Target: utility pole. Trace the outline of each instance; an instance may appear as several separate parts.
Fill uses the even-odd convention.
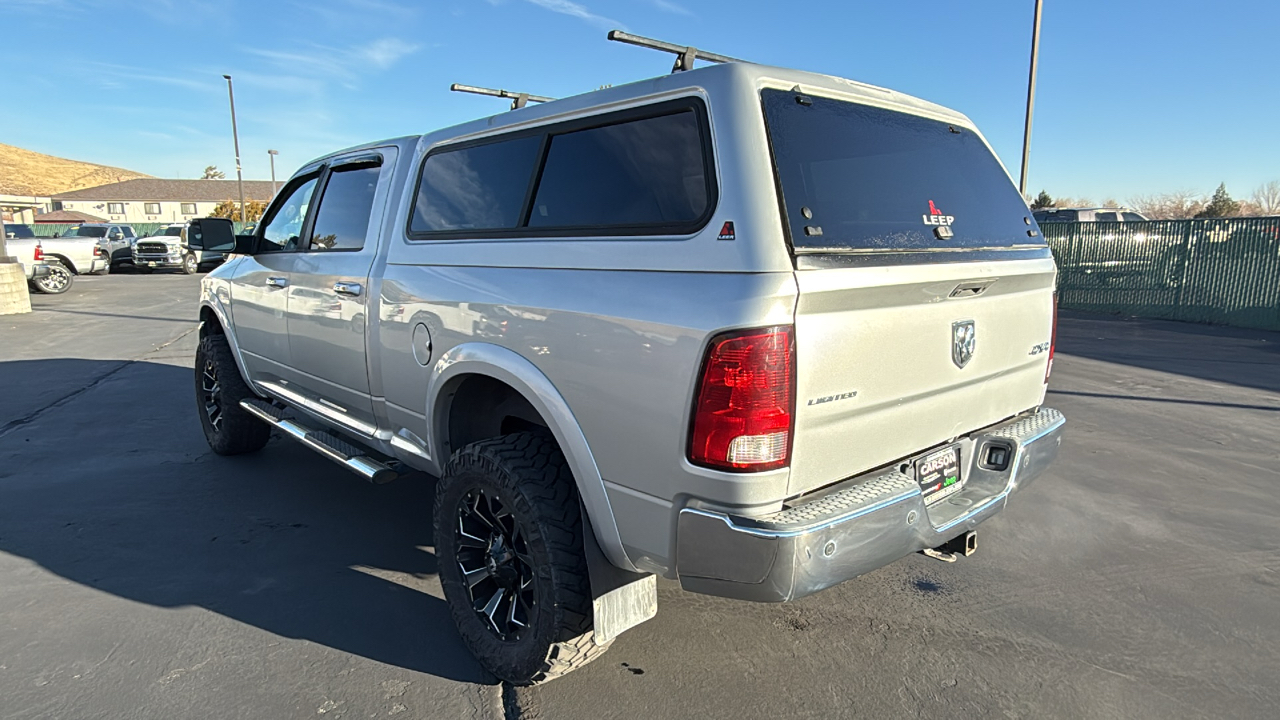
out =
[[[1025,198],[1027,191],[1027,181],[1029,161],[1029,149],[1032,125],[1037,69],[1042,7],[1043,0],[1035,0],[1031,54],[1026,113],[1024,131],[1024,137],[1019,187],[1021,193]]]
[[[271,178],[273,189],[272,197],[273,199],[277,191],[276,178],[274,168],[274,157],[278,155],[278,151],[273,149],[268,149],[267,152],[269,156],[271,171]]]
[[[233,130],[233,138],[235,150],[235,158],[240,207],[240,221],[243,227],[246,221],[244,198],[242,172],[235,113],[234,98],[231,76],[224,74],[223,77],[227,81]]]

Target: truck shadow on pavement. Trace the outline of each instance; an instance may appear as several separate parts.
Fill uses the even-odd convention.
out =
[[[1076,356],[1280,393],[1280,332],[1141,318],[1122,318],[1115,316],[1064,310],[1059,315],[1057,352]]]
[[[496,682],[476,664],[458,637],[437,582],[430,520],[435,481],[417,473],[385,486],[373,486],[289,440],[275,439],[260,453],[227,459],[210,453],[195,414],[190,368],[136,361],[68,402],[54,403],[0,437],[0,551],[25,558],[73,582],[156,608],[200,607],[266,632],[254,633],[163,612],[148,616],[154,633],[214,633],[190,642],[213,648],[230,632],[238,646],[260,642],[263,659],[288,651],[296,662],[350,662],[344,653],[453,680],[489,684]],[[0,388],[20,379],[80,374],[88,383],[102,361],[61,359],[0,363]],[[67,606],[71,611],[101,613],[105,624],[118,606],[94,599]],[[296,639],[322,646],[320,650],[280,639]]]

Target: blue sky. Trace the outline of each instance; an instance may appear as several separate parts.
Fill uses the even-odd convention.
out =
[[[279,149],[277,173],[284,177],[312,157],[358,142],[430,130],[504,109],[503,101],[447,92],[452,81],[563,96],[660,74],[669,69],[670,57],[605,41],[605,31],[614,27],[758,61],[829,73],[893,88],[958,109],[974,119],[1016,177],[1019,162],[1033,0],[920,0],[916,2],[710,0],[0,0],[0,54],[5,68],[0,107],[0,142],[65,157],[132,169],[163,177],[195,177],[210,163],[235,176],[224,72],[234,76],[245,178],[268,179],[267,148]],[[1188,189],[1209,193],[1221,181],[1239,198],[1280,175],[1280,146],[1274,139],[1280,102],[1275,72],[1280,3],[1255,1],[1125,0],[1046,0],[1030,188],[1098,199]]]

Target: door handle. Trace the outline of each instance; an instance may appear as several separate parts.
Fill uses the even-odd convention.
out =
[[[288,279],[284,277],[272,276],[267,278],[266,285],[273,288],[284,288],[288,286]]]
[[[360,296],[362,292],[362,287],[359,283],[339,281],[333,285],[333,289],[336,293],[353,297]]]

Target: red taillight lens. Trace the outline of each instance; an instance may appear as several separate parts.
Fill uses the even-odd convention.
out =
[[[754,471],[784,467],[788,464],[792,435],[794,371],[793,331],[791,327],[773,327],[722,334],[713,339],[708,348],[694,408],[689,454],[690,461],[696,464],[725,470]]]
[[[39,244],[36,244],[34,252],[34,261],[43,261],[45,258],[42,248]]]
[[[1052,370],[1056,345],[1056,339],[1058,320],[1058,296],[1056,291],[1053,296],[1053,313],[1051,338],[1046,371],[1044,382],[1048,383]]]

